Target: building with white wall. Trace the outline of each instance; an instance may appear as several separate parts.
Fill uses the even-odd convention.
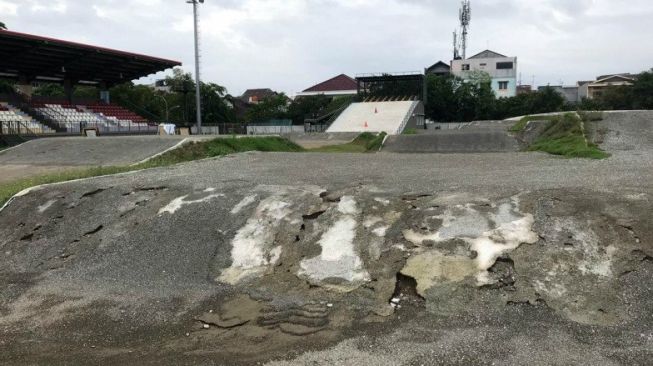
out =
[[[466,59],[459,59],[451,61],[451,73],[463,79],[468,80],[480,71],[485,72],[491,77],[491,86],[497,97],[512,97],[516,95],[517,87],[517,57],[509,57],[490,50],[486,50],[482,52]]]

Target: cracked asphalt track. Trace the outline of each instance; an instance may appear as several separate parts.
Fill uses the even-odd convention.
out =
[[[408,193],[425,193],[440,197],[456,196],[463,201],[479,198],[494,201],[525,194],[522,210],[540,212],[543,224],[548,211],[536,208],[540,199],[575,203],[555,215],[600,219],[608,216],[637,233],[638,244],[650,255],[653,250],[650,203],[653,198],[652,113],[611,114],[597,127],[608,129],[603,146],[614,155],[606,160],[568,160],[537,153],[450,154],[446,155],[377,154],[247,153],[175,166],[46,187],[18,198],[0,213],[1,255],[5,264],[0,272],[0,349],[0,364],[187,364],[216,365],[270,363],[276,365],[373,365],[564,364],[647,365],[653,355],[653,289],[650,279],[653,274],[653,262],[645,255],[636,258],[638,268],[618,280],[619,307],[630,319],[611,326],[571,321],[564,311],[555,310],[555,304],[527,303],[496,307],[490,305],[496,294],[488,291],[457,307],[434,294],[424,304],[408,305],[387,318],[350,318],[358,303],[345,297],[323,298],[333,302],[332,328],[304,337],[258,331],[254,326],[226,331],[202,331],[194,317],[225,304],[221,298],[233,298],[237,289],[214,282],[214,258],[229,257],[229,248],[215,245],[220,240],[227,242],[249,214],[234,220],[228,212],[244,197],[262,186],[320,187],[332,192],[358,189],[396,199]],[[191,195],[188,200],[205,197],[207,187],[226,196],[181,207],[174,215],[158,216],[157,211],[177,197]],[[266,288],[275,293],[275,283],[264,283],[248,295],[259,302],[268,301]],[[534,248],[523,246],[515,251],[515,264],[523,263]],[[59,250],[70,245],[89,246],[77,254],[84,262]],[[39,207],[54,214],[37,215]],[[254,306],[251,300],[235,304]],[[128,197],[134,205],[123,207]],[[545,230],[537,227],[538,233],[546,237]],[[355,321],[356,328],[344,323]],[[620,217],[634,222],[619,222]]]

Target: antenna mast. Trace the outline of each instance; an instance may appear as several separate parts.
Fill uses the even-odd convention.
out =
[[[462,51],[462,58],[466,59],[467,40],[468,36],[468,30],[471,20],[471,7],[470,0],[462,0],[462,6],[459,13],[462,30],[462,41],[461,39],[462,47],[461,45]]]
[[[457,31],[454,31],[453,34],[453,60],[456,60],[460,58],[459,53],[458,40],[458,36]]]

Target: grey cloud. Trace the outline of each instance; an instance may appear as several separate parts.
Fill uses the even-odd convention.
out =
[[[307,0],[303,1],[253,0],[207,0],[202,7],[202,67],[204,79],[225,85],[231,93],[238,94],[247,88],[268,87],[292,93],[339,73],[355,74],[369,72],[419,70],[439,60],[449,61],[451,54],[451,33],[456,28],[459,0]],[[499,52],[519,57],[524,82],[529,82],[534,74],[538,84],[557,84],[560,80],[569,83],[610,72],[638,72],[651,67],[653,49],[645,46],[653,34],[648,25],[653,12],[653,6],[643,0],[634,0],[632,13],[610,13],[615,1],[607,0],[472,0],[473,16],[470,38],[470,55],[489,46]],[[1,19],[13,30],[79,41],[182,61],[186,70],[193,71],[192,32],[181,24],[189,25],[191,9],[183,0],[64,0],[67,6],[64,14],[32,10],[33,4],[50,5],[57,2],[1,0],[18,6],[17,15]],[[107,11],[108,17],[100,17],[94,6]],[[276,8],[264,10],[261,4],[276,4]],[[280,17],[271,17],[262,11],[278,12]],[[243,19],[224,18],[225,14],[232,14]],[[285,12],[284,7],[298,6]],[[141,80],[146,82],[162,75]]]

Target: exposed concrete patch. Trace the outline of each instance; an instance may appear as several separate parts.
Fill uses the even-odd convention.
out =
[[[176,198],[164,207],[159,210],[158,214],[161,215],[165,213],[173,214],[186,205],[196,204],[209,201],[216,198],[225,197],[225,194],[211,194],[207,196],[199,199],[193,200],[185,200],[190,196],[187,195]],[[210,187],[206,189],[203,193],[208,193],[213,192]]]
[[[459,275],[472,275],[468,268],[471,261],[476,269],[476,280],[478,286],[495,284],[496,280],[491,277],[488,271],[494,264],[499,257],[516,249],[523,243],[535,243],[538,239],[537,234],[531,230],[535,218],[530,214],[523,214],[518,211],[518,201],[514,198],[509,202],[505,202],[485,213],[479,210],[475,204],[456,205],[445,209],[444,214],[431,217],[443,222],[437,231],[424,233],[409,229],[403,231],[404,238],[416,245],[421,246],[426,242],[442,243],[457,239],[464,241],[469,246],[458,251],[474,253],[471,259],[454,255],[451,259],[439,251],[424,253],[412,258],[407,263],[408,268],[401,272],[416,278],[421,292],[438,282],[436,279],[442,279],[446,282],[458,282],[462,280]],[[448,275],[450,266],[461,267],[461,271],[455,271],[453,276]],[[430,268],[422,263],[434,260],[435,265]],[[423,270],[427,272],[420,275],[419,270]],[[420,284],[420,279],[426,282]]]
[[[425,296],[428,289],[439,284],[448,283],[460,282],[478,273],[478,269],[473,260],[463,256],[447,255],[437,250],[432,250],[410,257],[401,271],[402,274],[413,277],[417,282],[417,291],[421,296]]]
[[[274,246],[275,231],[279,226],[281,221],[291,214],[291,203],[283,201],[281,197],[273,196],[265,199],[259,204],[251,218],[247,221],[246,225],[239,229],[232,241],[232,264],[230,268],[224,270],[217,280],[231,284],[235,284],[249,276],[259,274],[267,269],[267,266],[275,264],[281,254],[282,246]]]
[[[37,208],[37,210],[39,213],[43,213],[55,203],[59,200],[56,199],[52,199],[41,205]]]
[[[362,260],[355,251],[354,241],[358,224],[355,217],[360,211],[353,197],[349,196],[343,196],[337,206],[337,211],[342,215],[335,222],[321,237],[318,243],[321,247],[321,252],[319,256],[301,261],[298,275],[317,283],[330,279],[340,279],[350,283],[347,287],[369,280],[369,274],[363,267]]]
[[[301,269],[297,275],[305,276],[314,281],[321,281],[332,278],[338,278],[350,282],[359,282],[369,280],[369,274],[363,269],[362,262],[359,256],[355,253],[353,244],[357,222],[351,217],[344,217],[339,220],[330,228],[326,231],[318,243],[322,248],[322,252],[320,256],[305,260],[300,263]]]
[[[232,214],[238,214],[241,210],[255,202],[258,196],[256,195],[249,195],[242,199],[230,212]]]

